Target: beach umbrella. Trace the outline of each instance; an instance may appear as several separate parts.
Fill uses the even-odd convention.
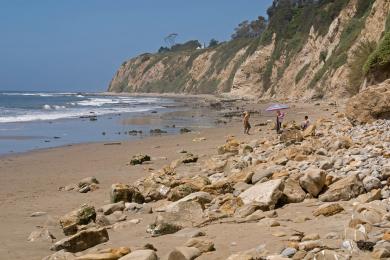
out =
[[[274,104],[270,106],[265,110],[268,111],[275,111],[279,110],[288,109],[289,107],[288,105],[282,104]]]

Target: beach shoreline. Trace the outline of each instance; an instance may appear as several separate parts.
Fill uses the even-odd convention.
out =
[[[240,111],[245,110],[260,111],[264,108],[252,103],[242,102],[235,104],[241,109],[227,120],[224,114],[220,114],[219,119],[228,121],[218,126],[206,128],[183,134],[151,136],[143,139],[124,141],[119,145],[104,145],[105,142],[85,143],[32,151],[23,153],[0,156],[0,183],[7,183],[0,191],[0,202],[3,206],[0,216],[0,259],[41,259],[45,256],[51,254],[50,249],[51,243],[47,241],[35,242],[27,242],[28,235],[40,226],[47,226],[52,233],[58,240],[64,237],[58,225],[59,217],[85,203],[91,204],[98,208],[104,204],[109,203],[109,191],[112,183],[134,183],[137,179],[147,176],[152,172],[162,168],[182,156],[181,151],[186,151],[199,155],[200,160],[204,160],[217,153],[217,147],[224,144],[229,136],[234,136],[238,140],[245,142],[263,138],[270,138],[275,136],[274,130],[270,130],[266,120],[272,119],[271,115],[259,113],[254,113],[251,118],[252,125],[262,124],[252,128],[250,136],[243,133]],[[152,239],[145,234],[146,225],[153,221],[152,215],[133,215],[142,219],[142,223],[133,229],[134,235],[130,238],[123,232],[110,233],[110,241],[99,248],[108,247],[113,245],[134,246],[141,246]],[[289,119],[299,120],[303,111],[317,111],[312,114],[313,120],[325,116],[330,113],[326,104],[321,108],[312,104],[295,104],[288,113]],[[95,191],[84,194],[73,191],[59,191],[60,187],[64,187],[90,176],[95,176],[99,181],[99,188]],[[171,247],[180,245],[181,239],[160,237],[151,240],[163,256]],[[129,162],[132,156],[139,153],[151,155],[152,162],[138,166],[130,166]],[[243,243],[227,251],[219,250],[217,256],[224,257],[232,252],[245,249],[255,243],[245,239]],[[29,217],[33,212],[46,212],[41,217]],[[228,235],[232,230],[228,229],[224,234]]]

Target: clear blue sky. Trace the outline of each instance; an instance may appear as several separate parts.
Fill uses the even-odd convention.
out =
[[[140,53],[154,52],[164,44],[163,37],[172,32],[180,34],[177,41],[182,42],[192,39],[197,39],[202,42],[207,42],[212,38],[222,41],[228,39],[239,22],[254,19],[260,15],[264,15],[273,0],[126,0],[0,0],[0,89],[5,90],[85,91],[104,91],[116,70],[122,62]]]

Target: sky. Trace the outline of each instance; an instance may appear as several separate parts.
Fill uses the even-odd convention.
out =
[[[194,39],[198,40],[202,43],[208,43],[212,37],[220,41],[228,40],[235,27],[244,20],[252,20],[261,15],[266,16],[266,10],[271,4],[273,0],[116,0],[0,0],[0,90],[31,91],[105,91],[114,74],[123,61],[145,52],[155,53],[160,46],[165,46],[164,37],[171,33],[178,33],[177,42],[183,42]]]

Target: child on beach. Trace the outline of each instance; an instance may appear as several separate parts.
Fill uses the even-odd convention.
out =
[[[305,115],[304,120],[301,124],[301,129],[304,130],[308,127],[309,127],[310,123],[310,121],[307,115],[306,117]]]
[[[243,120],[244,128],[244,134],[248,134],[249,136],[249,131],[251,127],[250,122],[249,124],[250,113],[247,111],[245,111],[243,115],[244,116]]]

